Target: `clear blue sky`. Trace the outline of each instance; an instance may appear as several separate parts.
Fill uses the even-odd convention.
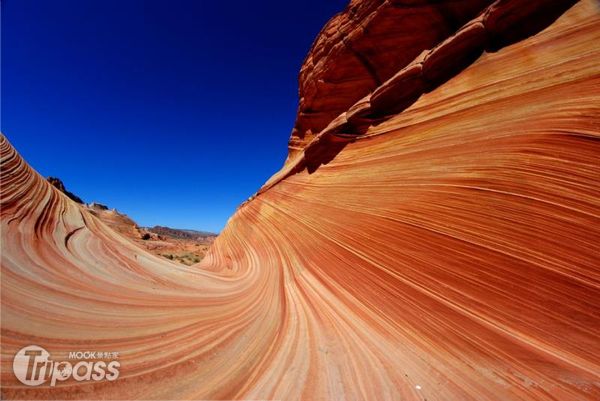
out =
[[[136,0],[2,0],[2,130],[25,159],[42,175],[60,177],[68,189],[88,201],[98,201],[128,214],[141,225],[165,225],[180,228],[220,231],[237,206],[260,187],[283,163],[297,105],[297,77],[302,62],[313,40],[325,22],[346,5],[346,0],[270,1]]]

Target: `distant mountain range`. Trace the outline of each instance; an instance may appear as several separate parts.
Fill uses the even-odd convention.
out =
[[[156,234],[173,238],[178,239],[201,240],[205,240],[219,235],[211,232],[194,230],[190,229],[179,229],[163,226],[154,226],[152,227],[142,227],[145,229]]]

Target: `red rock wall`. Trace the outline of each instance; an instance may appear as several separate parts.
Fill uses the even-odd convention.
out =
[[[302,67],[299,78],[299,105],[296,123],[289,144],[289,163],[317,136],[323,136],[324,131],[330,131],[332,121],[337,121],[336,130],[349,134],[364,133],[364,126],[401,111],[411,104],[424,92],[431,91],[461,70],[480,55],[483,50],[493,51],[537,32],[550,23],[574,2],[573,0],[534,1],[506,0],[448,1],[416,0],[379,1],[352,1],[345,11],[337,15],[325,26],[313,45]]]
[[[530,10],[531,29],[542,29],[542,8],[550,26],[531,37],[511,31],[478,42],[478,22],[468,23],[462,33],[449,35],[446,42],[418,60],[418,76],[436,77],[436,67],[425,67],[429,56],[439,66],[472,43],[489,50],[451,70],[450,77],[437,78],[409,104],[394,108],[408,78],[391,78],[345,110],[386,110],[375,121],[371,112],[349,132],[347,119],[323,137],[314,138],[252,199],[240,207],[199,267],[184,268],[149,255],[122,239],[51,186],[28,167],[3,138],[1,147],[2,181],[2,394],[4,398],[220,399],[385,400],[594,400],[600,398],[600,247],[600,46],[600,16],[596,2],[582,0],[559,17],[536,2],[499,1],[506,13],[494,26],[511,26],[512,10]],[[75,349],[100,348],[121,352],[122,375],[116,382],[90,385],[65,382],[55,389],[24,387],[11,374],[12,355],[24,345],[40,344],[59,356]],[[373,3],[356,1],[348,8],[358,15],[368,15]],[[313,48],[305,66],[326,46],[322,35]],[[326,27],[352,25],[342,14]]]
[[[345,10],[327,23],[313,45],[301,69],[299,77],[299,93],[300,99],[297,118],[290,142],[290,154],[292,155],[323,129],[336,117],[369,92],[375,89],[418,56],[421,51],[431,48],[454,32],[490,4],[492,0],[465,0],[445,2],[427,0],[401,1],[368,0],[351,2]]]

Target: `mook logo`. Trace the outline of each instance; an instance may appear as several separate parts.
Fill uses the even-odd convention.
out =
[[[108,362],[103,360],[90,361],[89,359],[114,358],[118,357],[118,353],[96,352],[84,351],[70,352],[69,359],[79,359],[79,362],[55,361],[51,359],[50,353],[43,348],[36,345],[29,345],[18,351],[13,360],[13,370],[15,375],[20,382],[28,386],[38,386],[50,380],[50,386],[55,386],[58,381],[64,381],[72,377],[75,381],[99,381],[104,380],[113,381],[117,379],[119,375],[120,362],[113,360]]]

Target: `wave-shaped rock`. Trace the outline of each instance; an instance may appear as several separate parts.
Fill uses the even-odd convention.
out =
[[[576,3],[511,0],[494,2],[356,1],[329,23],[316,41],[301,72],[299,124],[317,134],[303,136],[285,166],[254,197],[240,207],[198,267],[174,266],[126,241],[39,176],[20,157],[4,137],[0,143],[2,175],[2,398],[189,399],[591,400],[600,398],[600,247],[600,46],[600,19],[597,4],[590,0]],[[121,375],[115,382],[61,382],[55,387],[26,387],[12,374],[12,358],[18,349],[32,343],[45,347],[59,360],[73,350],[97,349],[120,352]],[[321,101],[326,117],[309,120],[302,115],[305,106],[315,110]],[[329,91],[330,74],[349,85]],[[378,79],[352,75],[356,64]],[[398,105],[407,92],[412,101]]]

